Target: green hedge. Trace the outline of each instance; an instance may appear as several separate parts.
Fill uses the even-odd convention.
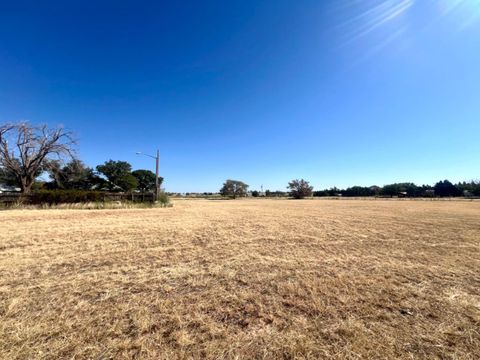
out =
[[[76,190],[41,190],[32,193],[29,197],[29,203],[36,205],[45,204],[53,205],[53,204],[76,203],[99,202],[104,201],[104,193],[96,191]]]

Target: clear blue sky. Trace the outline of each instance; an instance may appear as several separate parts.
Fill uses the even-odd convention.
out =
[[[432,183],[445,178],[455,181],[480,178],[480,0],[380,0],[351,1],[287,0],[253,1],[85,1],[3,1],[0,16],[0,122],[28,120],[34,123],[63,124],[78,135],[80,158],[92,167],[108,159],[130,161],[135,168],[155,168],[151,158],[135,156],[136,150],[153,154],[158,146],[161,152],[161,170],[168,191],[217,191],[226,178],[242,179],[254,189],[285,189],[288,179],[304,177],[317,187],[384,184],[405,181]]]

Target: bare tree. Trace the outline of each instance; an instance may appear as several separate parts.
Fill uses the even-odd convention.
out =
[[[17,124],[8,124],[0,126],[0,166],[10,173],[15,176],[24,194],[30,193],[36,177],[46,168],[47,163],[56,158],[61,160],[64,156],[73,158],[73,146],[75,142],[71,133],[60,127],[53,129],[49,129],[46,125],[38,126],[32,126],[27,123],[21,123]]]

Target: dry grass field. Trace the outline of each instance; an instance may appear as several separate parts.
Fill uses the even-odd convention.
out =
[[[311,359],[326,358],[349,359],[480,359],[480,202],[444,201],[328,200],[241,200],[235,201],[177,200],[172,208],[111,210],[16,210],[0,212],[0,359]]]

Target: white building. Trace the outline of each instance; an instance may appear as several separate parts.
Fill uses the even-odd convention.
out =
[[[0,184],[0,193],[11,192],[20,192],[21,190],[20,188],[13,186],[9,186],[4,184]]]

